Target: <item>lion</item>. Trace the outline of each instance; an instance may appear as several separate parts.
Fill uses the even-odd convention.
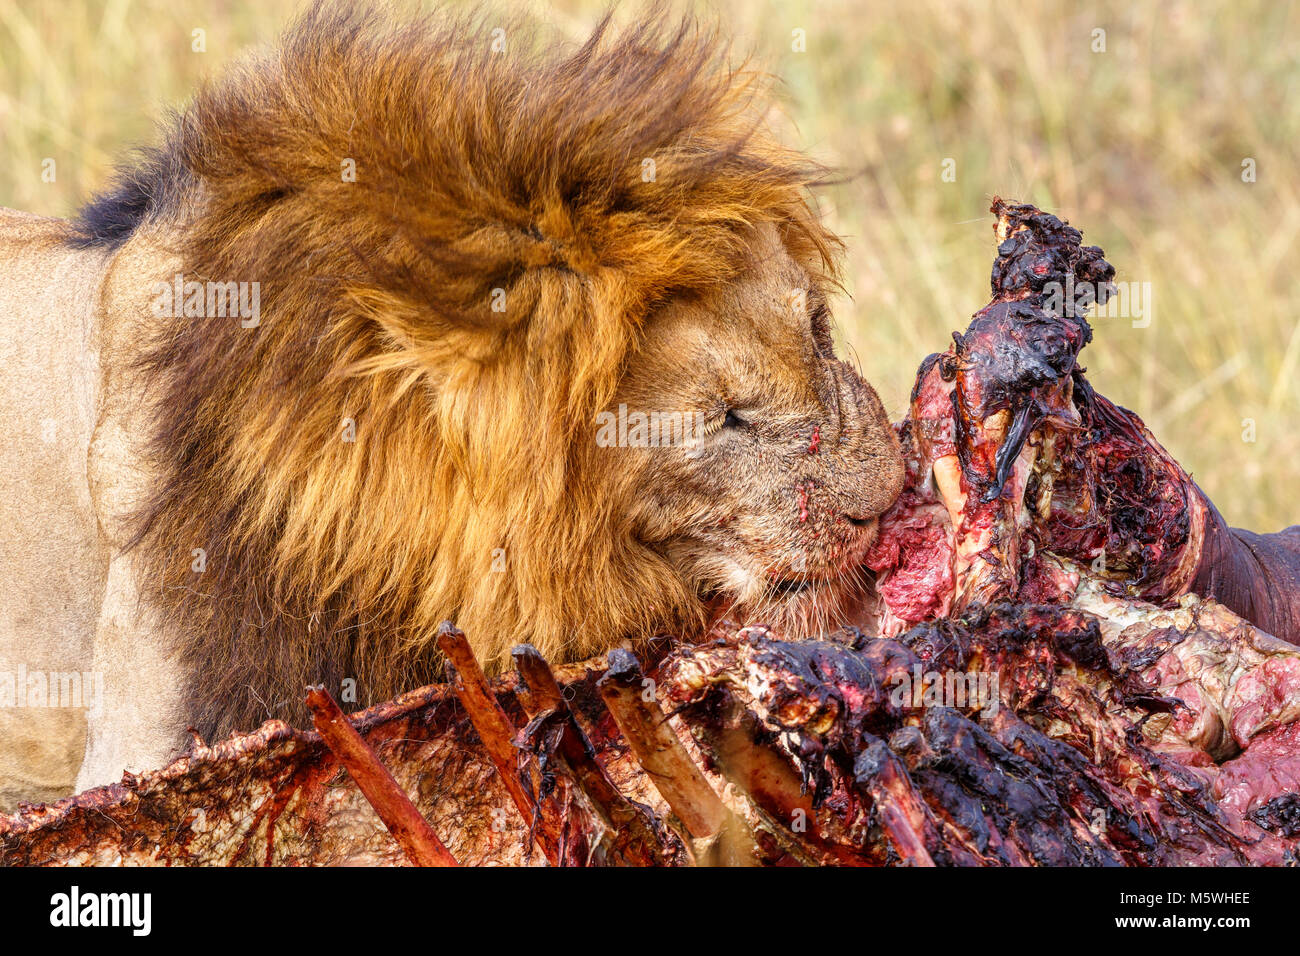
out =
[[[104,689],[83,720],[56,709],[2,710],[7,796],[50,796],[99,784],[172,758],[193,732],[207,739],[273,718],[303,723],[303,686],[322,683],[358,708],[441,678],[433,637],[442,620],[456,621],[488,670],[499,670],[521,641],[562,662],[665,634],[690,637],[721,615],[812,631],[845,614],[868,588],[860,562],[904,478],[898,443],[877,393],[834,350],[828,300],[838,286],[840,243],[820,219],[813,194],[826,171],[780,141],[763,119],[772,101],[760,74],[731,67],[715,32],[659,14],[620,29],[606,17],[580,47],[526,48],[526,30],[463,14],[399,18],[382,9],[316,6],[275,47],[201,88],[161,139],[70,223],[5,212],[0,218],[5,393],[15,430],[3,449],[5,549],[12,591],[0,614],[0,670],[88,672]]]

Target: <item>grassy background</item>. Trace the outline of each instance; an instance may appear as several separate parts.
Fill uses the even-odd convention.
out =
[[[1084,228],[1087,241],[1102,245],[1122,280],[1152,283],[1155,319],[1144,329],[1127,319],[1101,320],[1084,360],[1099,391],[1138,412],[1234,523],[1269,531],[1300,520],[1293,494],[1300,457],[1300,335],[1296,257],[1300,218],[1300,58],[1300,13],[1288,4],[1266,2],[1000,4],[966,0],[909,0],[896,6],[863,0],[721,0],[702,8],[779,79],[794,140],[848,175],[823,198],[833,225],[849,242],[848,296],[836,306],[843,337],[895,416],[901,415],[917,364],[986,301],[993,242],[987,207],[994,194],[1038,203]],[[199,78],[220,68],[247,46],[272,39],[298,4],[289,0],[0,0],[0,204],[52,215],[69,215],[133,143],[150,139],[163,107],[181,103]],[[592,0],[558,0],[530,8],[563,35],[578,39],[601,11]],[[1241,181],[1245,157],[1256,162],[1257,182]],[[191,50],[194,29],[205,30],[206,53]],[[54,183],[40,178],[45,158],[56,160]],[[955,160],[955,183],[940,178],[945,159]],[[791,49],[795,29],[806,30],[806,51]],[[1105,30],[1106,52],[1092,51],[1098,28]]]

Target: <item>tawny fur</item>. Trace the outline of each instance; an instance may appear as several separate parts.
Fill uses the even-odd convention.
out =
[[[493,52],[490,23],[439,16],[396,24],[378,13],[318,8],[295,25],[278,49],[200,91],[154,158],[83,214],[84,242],[120,240],[112,215],[182,216],[185,280],[261,283],[261,323],[251,330],[228,318],[185,318],[148,348],[144,371],[154,384],[157,428],[150,448],[162,480],[138,523],[145,584],[197,681],[195,725],[206,734],[299,713],[295,703],[307,682],[358,681],[363,704],[435,678],[438,666],[430,642],[440,620],[455,619],[490,666],[500,666],[509,647],[527,639],[552,658],[573,660],[630,638],[701,624],[704,606],[665,559],[632,540],[623,503],[606,494],[608,462],[591,448],[591,422],[614,394],[625,361],[658,305],[735,277],[752,226],[777,222],[788,245],[829,265],[833,240],[814,219],[805,190],[818,171],[776,143],[758,126],[754,76],[727,68],[715,39],[688,23],[667,31],[661,17],[618,33],[605,21],[581,49],[561,55],[520,51],[526,30],[507,30],[509,53]],[[345,159],[355,163],[355,183],[340,175]],[[206,552],[206,569],[196,573],[194,549]]]

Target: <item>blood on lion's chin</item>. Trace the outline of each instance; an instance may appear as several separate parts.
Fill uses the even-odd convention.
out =
[[[733,557],[723,557],[718,562],[724,569],[725,585],[707,592],[710,624],[725,621],[742,626],[763,626],[788,639],[828,636],[849,625],[871,630],[879,609],[873,574],[862,561],[876,538],[876,521],[872,521],[839,550],[840,565],[809,572],[808,553],[816,553],[816,547],[802,547],[792,558],[772,563],[766,571],[753,572]]]

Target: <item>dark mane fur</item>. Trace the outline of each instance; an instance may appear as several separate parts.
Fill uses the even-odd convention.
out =
[[[152,219],[178,216],[183,199],[193,187],[193,181],[175,153],[159,148],[140,149],[137,161],[119,169],[108,188],[97,195],[80,210],[73,223],[74,229],[69,242],[76,247],[115,249],[130,238],[141,224]]]

